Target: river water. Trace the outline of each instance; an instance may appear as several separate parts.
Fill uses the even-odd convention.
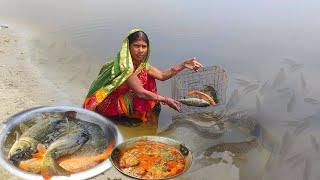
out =
[[[151,42],[151,64],[160,69],[165,69],[188,58],[195,57],[205,66],[218,65],[226,70],[229,77],[227,99],[230,99],[232,93],[236,88],[241,94],[239,102],[233,106],[232,111],[247,110],[257,118],[259,122],[272,136],[273,142],[276,142],[273,148],[254,149],[248,153],[246,159],[235,163],[239,170],[240,179],[319,179],[320,175],[316,168],[320,161],[318,157],[320,138],[319,128],[320,112],[320,93],[319,78],[320,56],[317,48],[320,42],[319,8],[320,3],[316,1],[254,1],[245,0],[237,1],[189,1],[170,0],[156,1],[107,1],[91,0],[48,1],[32,0],[27,1],[9,0],[1,0],[1,21],[9,23],[14,23],[34,33],[31,41],[38,49],[32,52],[34,63],[44,70],[44,77],[52,81],[67,94],[74,104],[80,104],[91,82],[97,74],[101,65],[108,59],[113,58],[119,49],[122,39],[131,28],[140,27],[147,33]],[[210,172],[210,168],[220,168],[202,157],[201,153],[204,149],[218,143],[239,141],[242,137],[243,131],[232,130],[219,139],[202,138],[188,128],[177,127],[172,136],[188,145],[195,152],[199,167],[195,166],[193,172],[185,176],[186,179],[200,175],[201,170]],[[164,106],[157,126],[158,130],[165,129],[171,122],[171,117],[177,114]],[[171,82],[157,82],[160,94],[171,96]],[[247,85],[255,85],[251,90]]]

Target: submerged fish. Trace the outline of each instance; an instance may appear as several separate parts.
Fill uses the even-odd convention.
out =
[[[291,65],[289,69],[291,73],[292,72],[296,72],[295,71],[303,68],[304,66],[304,64],[297,64],[299,63]]]
[[[262,112],[262,104],[259,96],[257,94],[256,97],[256,108],[258,112]]]
[[[300,74],[300,79],[301,85],[303,89],[306,89],[307,85],[307,83],[302,72]]]
[[[304,98],[304,102],[305,102],[309,103],[313,105],[317,105],[320,104],[320,101],[316,100],[317,99],[310,98],[306,97],[308,98]]]
[[[182,99],[179,99],[178,101],[184,104],[189,106],[204,107],[210,106],[210,103],[205,100],[197,98],[186,98]]]
[[[0,25],[0,29],[7,29],[9,27],[5,25]]]
[[[274,89],[279,86],[286,81],[287,77],[287,76],[285,72],[284,68],[280,68],[280,71],[277,73],[275,78],[273,82],[272,83],[271,88]]]
[[[288,113],[292,112],[296,104],[296,99],[295,94],[294,92],[291,96],[291,97],[287,105],[287,112],[290,112]]]
[[[251,84],[251,82],[247,80],[238,78],[235,78],[237,84],[239,84],[241,86],[247,86]]]
[[[314,138],[316,137],[311,134],[310,135],[310,139],[312,144],[314,148],[317,152],[320,152],[320,147],[319,143],[318,143],[316,138]]]
[[[201,92],[202,91],[193,90],[188,92],[188,96],[192,96],[199,97],[199,98],[204,100],[211,104],[212,105],[216,105],[216,104],[212,97],[211,97],[205,93]]]
[[[248,111],[244,110],[242,111],[236,112],[231,114],[227,116],[227,120],[238,127],[239,130],[245,133],[258,139],[259,144],[265,148],[270,149],[271,149],[275,142],[273,136],[266,128],[261,125],[255,117],[249,115]]]
[[[177,117],[172,119],[172,123],[164,130],[158,133],[159,135],[165,134],[177,128],[178,127],[186,127],[194,129],[197,134],[205,138],[217,138],[223,135],[226,131],[226,129],[225,124],[217,122],[217,123],[202,123],[197,121],[196,119]]]
[[[216,111],[212,110],[208,111],[195,112],[179,115],[173,118],[175,119],[176,117],[179,118],[183,118],[188,117],[186,118],[192,119],[196,121],[205,122],[217,122],[224,118],[223,117],[221,114]]]
[[[225,107],[226,111],[228,111],[235,107],[240,101],[240,93],[238,89],[235,89],[231,94],[230,98],[229,98]]]
[[[258,142],[257,138],[254,138],[248,141],[231,143],[224,143],[215,145],[206,149],[204,153],[204,156],[208,157],[212,155],[213,152],[222,152],[227,151],[231,152],[236,155],[234,156],[239,156],[248,152],[254,148],[257,147],[258,143]]]
[[[310,124],[310,120],[308,120],[303,122],[302,122],[295,128],[293,133],[296,135],[298,135],[308,128],[309,128],[311,123]]]
[[[294,141],[292,135],[291,136],[290,132],[286,131],[283,136],[282,139],[279,154],[280,152],[280,161],[282,161],[289,152],[291,149],[293,145]]]
[[[227,120],[231,122],[232,123],[242,123],[239,121],[245,120],[243,119],[248,119],[249,117],[249,112],[246,110],[242,110],[240,111],[234,112],[229,114],[226,116]]]
[[[268,80],[266,81],[265,82],[261,87],[259,90],[259,94],[262,95],[264,95],[269,89],[269,81]]]
[[[288,58],[283,58],[283,63],[290,65],[290,66],[296,64],[296,61]]]
[[[311,175],[312,164],[310,159],[308,156],[305,160],[305,165],[303,173],[303,180],[309,180]]]
[[[302,160],[300,159],[304,156],[303,155],[302,153],[298,153],[296,154],[291,157],[287,159],[286,158],[286,163],[290,163],[293,162],[293,163],[297,161],[298,160]]]
[[[243,93],[244,95],[250,93],[250,92],[255,90],[259,88],[259,84],[251,84],[247,86],[243,89]]]

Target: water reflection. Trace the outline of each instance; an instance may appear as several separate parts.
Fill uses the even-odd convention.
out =
[[[145,122],[141,121],[143,120],[124,117],[109,117],[109,119],[113,121],[118,127],[122,135],[125,140],[130,138],[142,136],[150,136],[155,135],[157,134],[158,124],[159,117],[161,109],[161,105],[157,104],[154,108],[148,120],[148,121]]]

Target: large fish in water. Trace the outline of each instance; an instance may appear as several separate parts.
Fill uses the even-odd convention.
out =
[[[220,137],[226,132],[226,128],[224,123],[217,122],[211,123],[206,123],[197,121],[196,119],[183,117],[175,117],[172,119],[172,123],[164,130],[158,133],[161,135],[166,134],[175,129],[178,127],[185,127],[194,129],[197,134],[205,138],[216,138]]]
[[[228,115],[227,116],[227,121],[236,126],[242,132],[250,136],[256,137],[257,138],[260,145],[267,149],[271,150],[275,142],[273,135],[263,126],[259,123],[259,122],[257,118],[259,117],[250,116],[248,111],[246,110],[242,110],[244,111],[240,111],[232,113]]]
[[[208,148],[205,150],[204,155],[205,157],[209,157],[214,152],[222,152],[227,151],[231,152],[236,156],[240,156],[248,152],[254,148],[257,147],[258,143],[258,142],[257,138],[253,138],[250,140],[242,142],[226,143],[218,144]]]
[[[14,143],[9,152],[8,157],[14,164],[18,164],[22,161],[28,159],[33,162],[31,158],[34,157],[41,159],[40,167],[41,173],[45,179],[55,175],[70,175],[71,173],[63,168],[58,164],[57,159],[68,155],[71,155],[76,152],[86,151],[91,149],[98,150],[105,150],[108,141],[104,134],[103,130],[98,125],[84,121],[78,120],[71,116],[69,112],[66,112],[64,118],[42,120],[34,125],[24,132],[20,138]],[[42,144],[44,144],[43,148],[37,147]],[[39,151],[39,149],[44,149],[46,150]]]

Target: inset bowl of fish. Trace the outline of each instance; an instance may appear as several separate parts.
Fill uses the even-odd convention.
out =
[[[19,113],[7,119],[3,124],[0,133],[0,141],[1,145],[0,158],[0,164],[9,172],[24,179],[87,179],[95,176],[109,169],[112,165],[108,157],[115,146],[123,141],[122,136],[116,125],[106,118],[92,111],[87,110],[80,107],[68,106],[43,106],[29,109]]]
[[[118,171],[130,177],[138,179],[166,179],[176,177],[187,171],[191,165],[192,161],[192,154],[190,150],[184,145],[173,139],[165,137],[157,136],[141,136],[139,137],[131,138],[120,144],[114,148],[111,154],[111,161]]]

